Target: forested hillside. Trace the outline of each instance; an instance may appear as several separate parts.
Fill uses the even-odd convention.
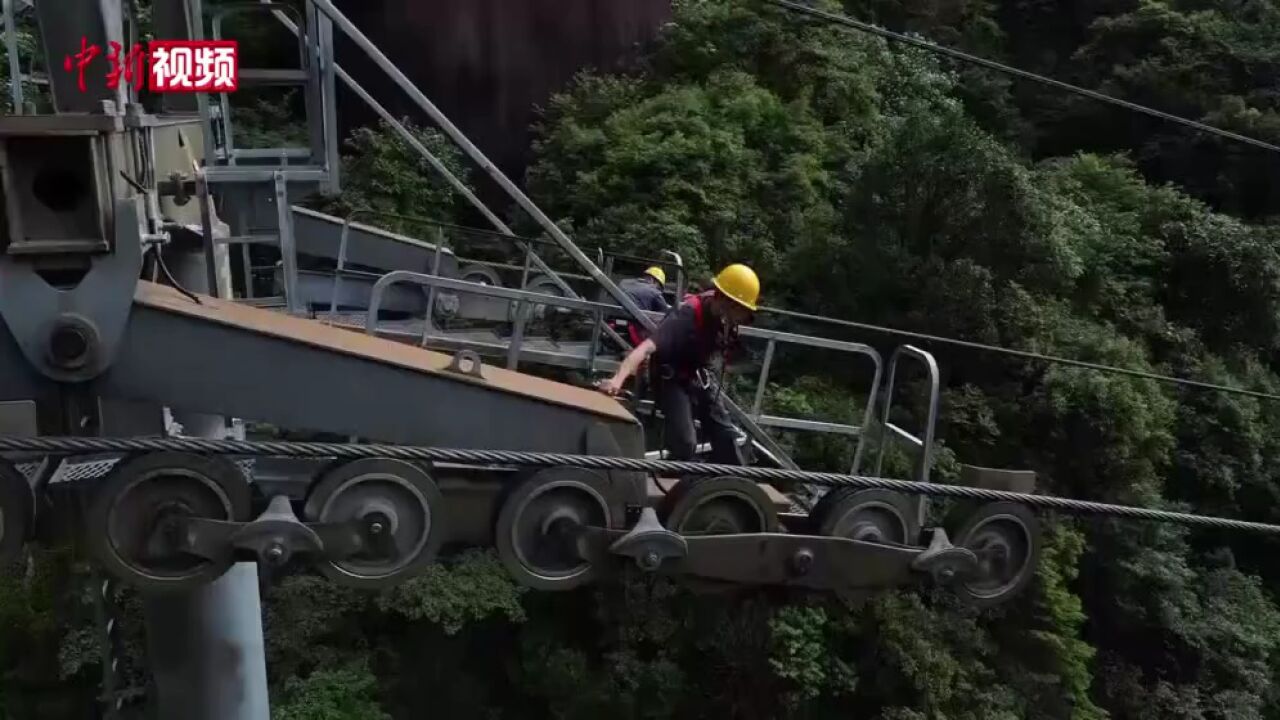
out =
[[[799,19],[750,0],[681,1],[661,40],[625,75],[584,74],[544,109],[526,185],[532,197],[583,244],[650,253],[676,248],[700,273],[739,259],[759,268],[768,305],[1280,393],[1280,236],[1277,156],[861,35]],[[275,716],[283,720],[446,717],[561,718],[754,718],[1247,720],[1280,718],[1280,576],[1274,540],[1153,525],[1046,517],[1048,546],[1033,586],[1010,607],[985,613],[961,607],[943,593],[894,592],[859,603],[774,591],[702,596],[650,579],[565,594],[526,593],[513,586],[493,556],[476,551],[384,595],[362,596],[313,578],[290,577],[266,592],[265,607]],[[1280,404],[940,345],[930,348],[945,367],[938,480],[953,478],[956,458],[980,465],[1035,468],[1047,493],[1280,523]],[[1272,142],[1280,142],[1280,6],[1270,0],[965,1],[825,0],[818,5]],[[100,679],[84,572],[68,552],[37,556],[28,577],[0,581],[0,707],[6,718],[80,718]],[[465,221],[460,205],[394,135],[368,129],[348,143],[344,204]],[[768,409],[851,420],[862,381],[832,359],[796,354],[775,362]],[[851,447],[799,435],[787,439],[806,468],[847,468]],[[796,323],[788,329],[882,344],[895,339]],[[141,626],[126,597],[123,624],[137,646]]]

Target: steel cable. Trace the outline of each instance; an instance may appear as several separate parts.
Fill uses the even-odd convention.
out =
[[[1280,147],[1275,144],[1145,106],[1014,67],[907,35],[892,31],[839,14],[829,12],[788,0],[764,0],[769,4],[794,13],[805,15],[827,22],[909,45],[999,72],[1040,83],[1095,100],[1184,126],[1202,132],[1236,141],[1273,152],[1280,152]]]
[[[1238,531],[1280,535],[1279,525],[1025,493],[904,480],[785,469],[606,456],[520,451],[462,449],[399,445],[269,441],[249,441],[189,438],[0,437],[0,452],[38,451],[55,454],[158,452],[167,451],[227,455],[336,458],[341,459],[375,458],[531,467],[567,467],[705,476],[733,476],[755,480],[799,482],[828,486],[884,489],[910,494],[995,502],[1004,501],[1075,515],[1114,517]]]
[[[843,326],[936,343],[956,346],[974,350],[1003,354],[1035,361],[1081,368],[1105,373],[1116,374],[1197,389],[1251,397],[1272,401],[1280,400],[1280,394],[1266,392],[1132,369],[982,343],[836,318],[770,307],[760,308],[770,313],[810,321]]]

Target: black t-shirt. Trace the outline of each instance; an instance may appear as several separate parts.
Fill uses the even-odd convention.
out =
[[[652,337],[656,347],[652,362],[655,368],[668,364],[678,371],[690,372],[709,365],[711,359],[724,342],[721,338],[724,323],[706,308],[707,300],[702,298],[702,329],[698,330],[694,309],[689,302],[685,302],[666,316],[656,329]]]

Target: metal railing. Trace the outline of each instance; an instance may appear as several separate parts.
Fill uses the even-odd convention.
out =
[[[911,345],[903,345],[896,348],[890,359],[887,382],[885,386],[880,427],[885,428],[886,433],[880,444],[875,470],[877,476],[882,475],[885,453],[893,441],[906,445],[909,455],[914,456],[914,467],[911,479],[920,482],[929,482],[934,458],[934,440],[940,401],[940,373],[935,358],[928,352]],[[928,402],[923,437],[918,437],[890,421],[898,364],[903,357],[920,362],[926,369],[928,385]],[[921,526],[926,522],[929,498],[921,496],[918,503],[916,522]]]
[[[753,404],[749,415],[752,421],[764,426],[796,431],[829,433],[854,437],[855,447],[851,473],[859,473],[864,456],[867,433],[875,418],[875,405],[879,396],[884,367],[880,353],[869,345],[744,326],[740,331],[741,336],[764,340],[766,344],[760,373],[756,378]],[[866,401],[862,408],[860,425],[763,414],[763,402],[775,352],[778,344],[784,344],[837,351],[864,357],[872,363],[873,375]],[[508,300],[516,305],[513,333],[505,343],[494,343],[490,349],[505,350],[506,369],[518,370],[525,339],[524,331],[533,305],[547,305],[592,315],[593,332],[587,348],[586,365],[589,373],[595,372],[601,329],[607,319],[631,317],[623,307],[607,303],[550,295],[531,291],[479,284],[458,279],[408,271],[394,271],[380,277],[374,284],[364,319],[364,329],[367,334],[377,334],[383,297],[390,288],[403,282],[433,289],[475,294]],[[925,443],[931,447],[936,413],[931,415]],[[661,321],[662,313],[646,312],[647,316],[656,321]],[[431,325],[428,317],[424,332],[424,346]]]
[[[908,447],[915,458],[912,479],[922,482],[928,482],[933,462],[933,450],[935,431],[940,401],[940,374],[935,358],[928,352],[911,345],[903,345],[896,348],[890,359],[880,425],[887,431],[886,442],[881,443],[875,469],[877,475],[881,473],[886,450],[890,445],[889,440],[896,440]],[[927,412],[923,438],[914,435],[890,421],[890,417],[899,361],[905,357],[920,362],[926,369],[929,386]]]
[[[441,257],[446,250],[455,257],[459,267],[480,267],[520,273],[519,289],[533,289],[530,284],[535,246],[555,245],[547,238],[514,235],[448,223],[430,218],[360,207],[342,218],[334,279],[329,311],[331,315],[337,312],[337,302],[342,286],[342,275],[346,272],[350,234],[353,227],[380,235],[384,240],[434,248],[431,275],[441,275]],[[523,262],[519,265],[459,255],[452,243],[446,244],[443,234],[447,231],[457,231],[511,246],[523,255]],[[663,251],[673,259],[664,260],[598,250],[601,263],[611,271],[616,260],[645,265],[654,264],[676,269],[675,298],[682,297],[687,280],[681,256],[673,251]],[[431,242],[425,242],[377,228],[359,225],[356,220],[366,218],[401,221],[426,228],[436,236]],[[631,346],[616,330],[606,325],[600,330],[624,351]],[[593,283],[591,276],[561,270],[552,270],[561,281],[570,280]],[[425,320],[429,325],[432,320],[436,293],[434,287],[429,287]],[[538,287],[548,285],[549,276],[541,273],[534,277]],[[286,293],[292,291],[296,284],[285,277]]]
[[[881,382],[883,367],[881,354],[869,345],[752,327],[742,327],[739,332],[741,336],[763,339],[767,342],[759,376],[756,381],[754,398],[750,413],[753,420],[763,426],[793,430],[830,433],[852,436],[856,438],[856,446],[850,474],[859,474],[865,449],[866,431],[874,420],[874,409]],[[838,351],[866,357],[872,362],[874,369],[873,379],[861,415],[862,425],[854,425],[762,414],[767,382],[778,343]]]
[[[330,194],[338,191],[338,145],[332,27],[331,20],[306,3],[304,13],[290,24],[305,23],[307,34],[297,34],[299,65],[295,68],[275,68],[267,69],[241,68],[240,73],[242,84],[255,83],[302,88],[309,144],[305,147],[277,148],[236,148],[230,93],[219,93],[220,122],[223,132],[222,158],[232,167],[243,161],[278,159],[283,167],[294,167],[292,161],[298,160],[327,170],[326,189]],[[213,12],[212,27],[214,39],[221,39],[224,20],[232,15],[254,12],[268,12],[288,18],[288,13],[298,13],[294,7],[277,2],[248,0],[219,7]]]
[[[383,297],[389,287],[399,283],[410,283],[430,288],[469,293],[511,301],[515,304],[513,333],[506,345],[507,353],[506,368],[512,370],[518,369],[525,331],[533,305],[546,305],[592,314],[592,339],[588,347],[587,368],[589,373],[594,372],[601,330],[605,327],[604,319],[629,316],[620,306],[588,300],[540,293],[527,290],[480,284],[459,279],[400,270],[384,274],[374,283],[365,315],[365,329],[367,334],[376,334]],[[437,339],[441,336],[427,336],[432,326],[430,316],[425,319],[423,345],[427,345],[429,339]],[[660,313],[650,313],[657,319],[662,318]]]

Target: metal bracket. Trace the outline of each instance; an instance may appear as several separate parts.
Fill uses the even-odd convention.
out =
[[[445,369],[450,372],[468,376],[483,380],[485,379],[482,370],[483,365],[481,360],[477,353],[472,350],[466,349],[462,349],[457,352],[450,363]],[[463,361],[468,359],[471,363],[471,368],[468,370],[463,368]]]
[[[311,528],[301,523],[293,512],[287,496],[276,495],[271,500],[266,510],[256,519],[238,529],[229,540],[236,549],[253,551],[262,561],[277,567],[285,564],[295,555],[319,556],[324,551],[324,545],[318,534]]]
[[[663,527],[652,507],[645,507],[641,514],[640,520],[632,530],[611,544],[610,553],[631,557],[641,569],[652,572],[658,569],[664,560],[671,558],[684,558],[688,553],[688,544],[684,537]]]
[[[359,521],[336,523],[303,523],[296,516],[286,495],[277,495],[272,498],[266,510],[252,522],[241,523],[177,516],[158,522],[147,544],[147,554],[153,559],[159,560],[171,557],[176,552],[218,561],[237,551],[251,551],[265,564],[276,567],[283,566],[296,556],[337,561],[370,551],[379,555],[394,555],[378,537],[383,529],[376,524]]]
[[[943,528],[932,529],[932,537],[929,547],[912,561],[912,570],[929,573],[937,583],[946,583],[972,576],[978,569],[978,558],[970,549],[953,546]]]
[[[142,265],[140,221],[142,214],[138,199],[116,201],[114,209],[114,253],[91,257],[89,269],[76,286],[70,289],[55,288],[39,275],[31,262],[10,257],[0,257],[0,313],[29,363],[44,375],[56,381],[73,382],[89,380],[104,372],[114,357],[128,319]]]
[[[694,536],[686,538],[688,555],[670,567],[673,573],[717,581],[747,585],[776,585],[835,591],[874,590],[905,585],[913,581],[911,562],[923,552],[920,548],[867,542],[840,537],[797,535],[785,533],[752,533],[744,534]]]

